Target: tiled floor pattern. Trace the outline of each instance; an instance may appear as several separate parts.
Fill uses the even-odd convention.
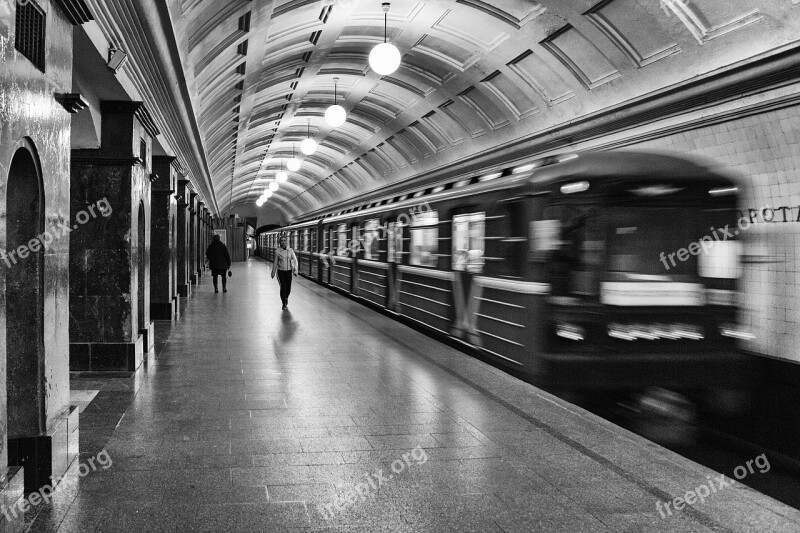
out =
[[[189,300],[179,324],[158,323],[159,359],[135,377],[74,376],[74,388],[100,391],[81,416],[81,466],[59,490],[52,504],[40,504],[26,515],[31,531],[87,532],[278,531],[396,532],[669,531],[800,531],[799,513],[742,486],[721,491],[705,503],[661,519],[655,501],[685,493],[706,480],[706,470],[385,317],[303,279],[297,279],[288,311],[281,311],[277,285],[264,262],[236,263],[228,294],[215,294],[207,279]]]

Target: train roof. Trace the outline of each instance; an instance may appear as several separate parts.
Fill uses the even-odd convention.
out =
[[[698,162],[682,157],[655,152],[639,151],[604,151],[550,156],[494,173],[492,181],[482,181],[486,176],[476,175],[459,177],[447,186],[431,187],[390,200],[386,199],[343,211],[319,216],[272,230],[277,232],[310,226],[321,222],[330,222],[392,209],[397,209],[424,201],[434,201],[443,197],[473,195],[497,188],[519,188],[525,193],[539,194],[557,184],[577,180],[608,180],[621,177],[633,177],[640,181],[689,180],[705,177],[706,181],[723,185],[735,184],[734,179],[720,174]],[[467,185],[457,191],[452,186],[458,182]]]
[[[569,158],[556,163],[539,168],[533,172],[528,182],[533,188],[539,189],[543,186],[581,178],[586,179],[600,179],[617,178],[623,176],[636,178],[640,180],[662,181],[666,179],[695,179],[704,176],[716,181],[732,183],[731,179],[721,175],[701,164],[685,158],[653,152],[625,151],[616,152],[598,152],[582,153],[575,157]]]

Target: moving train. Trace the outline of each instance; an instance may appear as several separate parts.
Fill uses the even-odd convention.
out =
[[[685,159],[661,154],[637,152],[597,152],[551,157],[489,172],[463,176],[422,190],[264,232],[258,238],[258,254],[271,261],[280,234],[286,234],[298,257],[302,275],[415,324],[432,335],[465,344],[489,360],[552,390],[597,390],[634,391],[656,386],[697,395],[738,387],[747,374],[737,347],[737,289],[739,242],[735,234],[738,190],[734,181]]]

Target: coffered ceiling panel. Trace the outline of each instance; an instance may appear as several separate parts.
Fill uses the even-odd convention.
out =
[[[294,152],[302,164],[262,208],[282,221],[299,218],[380,193],[458,164],[466,157],[501,150],[547,131],[741,63],[795,45],[800,31],[800,8],[794,0],[606,0],[472,0],[392,1],[385,22],[380,0],[86,0],[105,39],[130,52],[125,72],[144,99],[171,149],[217,215],[250,208]],[[368,64],[369,52],[385,38],[397,45],[402,57],[400,69],[387,76],[377,75]],[[344,126],[333,128],[324,121],[324,113],[334,100],[334,77],[337,101],[349,114]],[[309,135],[320,145],[315,154],[301,155],[298,145]]]

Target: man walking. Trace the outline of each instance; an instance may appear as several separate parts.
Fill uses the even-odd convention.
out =
[[[214,234],[211,242],[207,249],[206,254],[212,273],[212,277],[215,293],[219,293],[217,277],[221,275],[222,281],[223,293],[227,293],[226,284],[227,280],[226,271],[230,268],[231,262],[230,256],[227,248],[225,244],[221,242],[219,234]]]
[[[280,295],[284,310],[288,309],[288,298],[291,291],[292,275],[298,276],[298,262],[295,254],[293,250],[287,246],[287,237],[283,235],[279,239],[280,247],[276,252],[272,270],[271,277],[274,278],[277,271],[280,288]]]

